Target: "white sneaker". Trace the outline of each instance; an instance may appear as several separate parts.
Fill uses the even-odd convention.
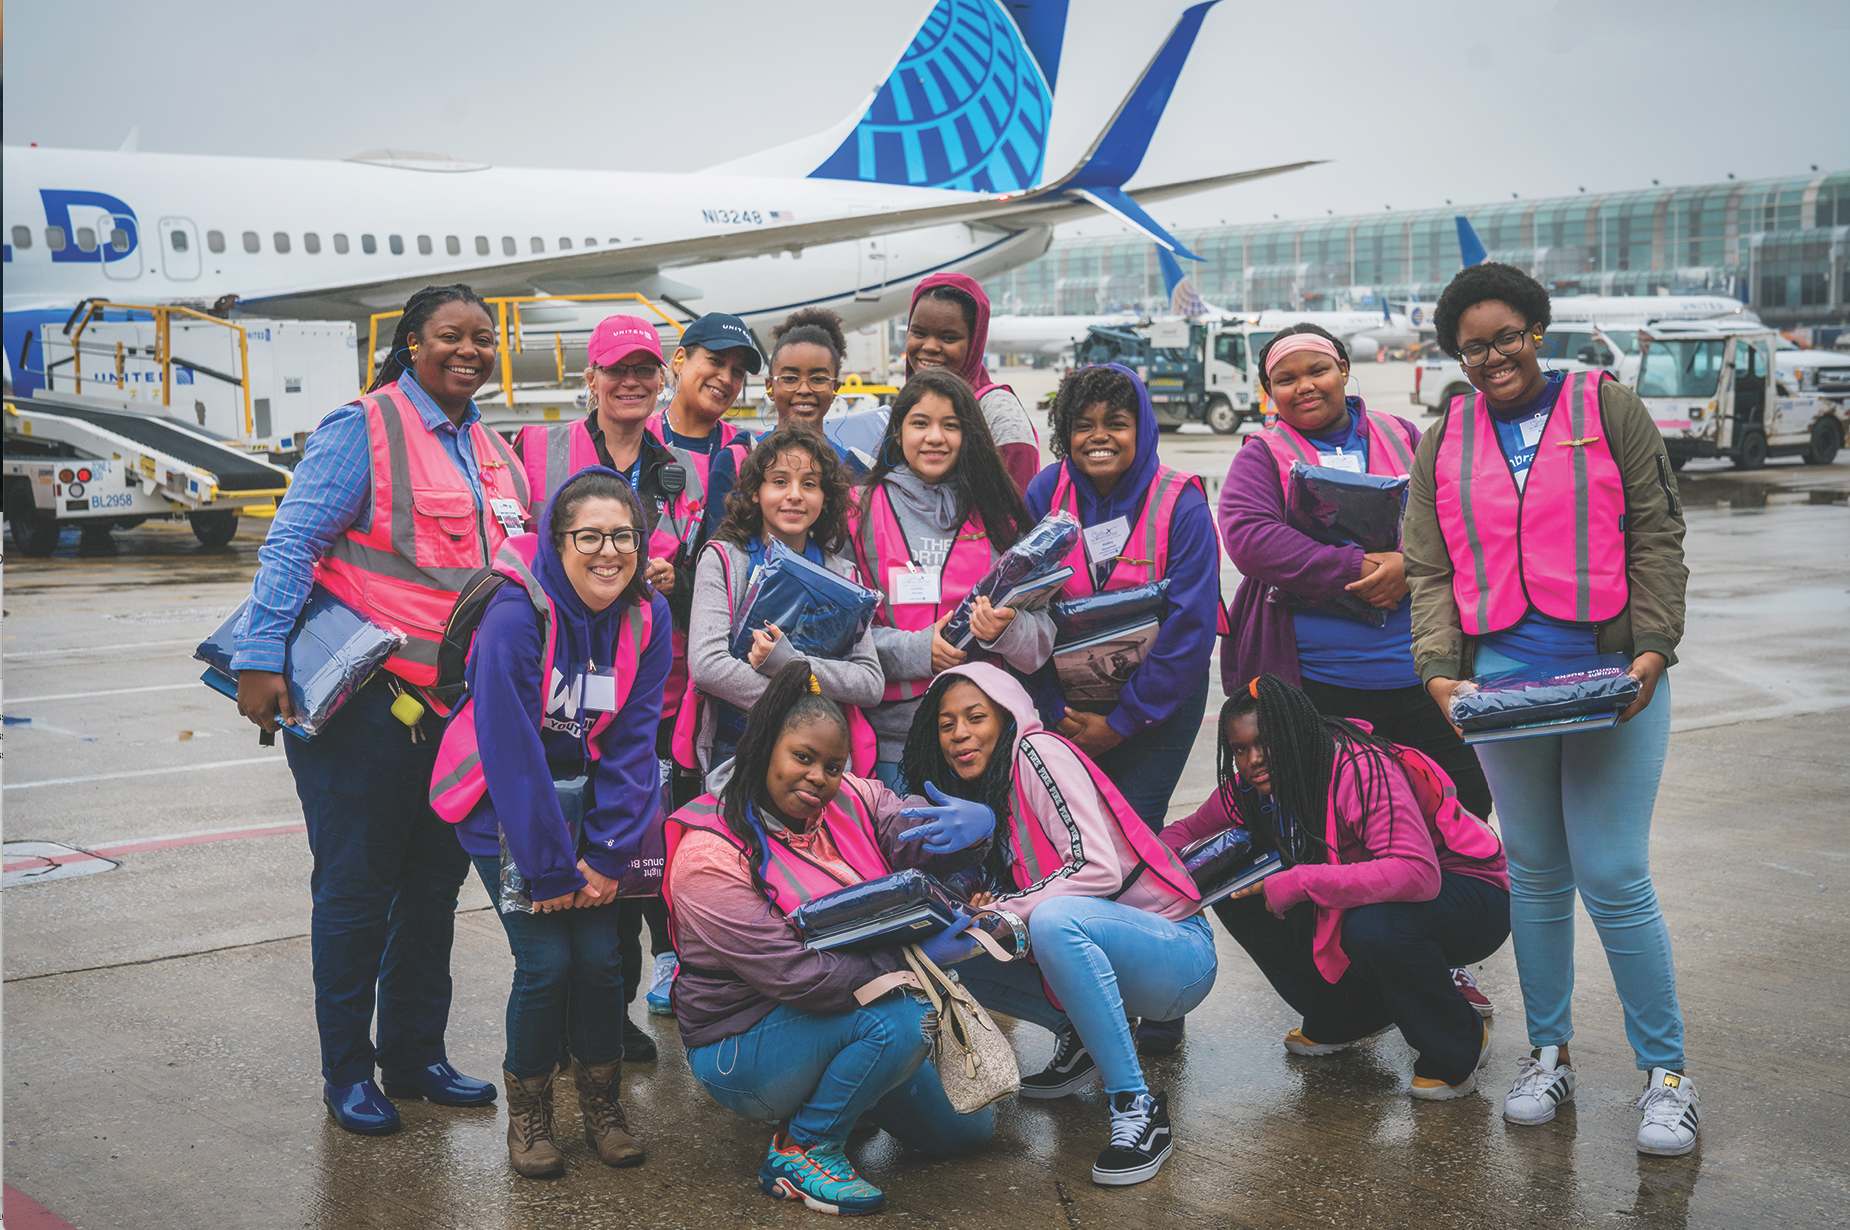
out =
[[[1503,1114],[1507,1121],[1521,1125],[1539,1125],[1552,1121],[1559,1106],[1573,1100],[1575,1092],[1575,1070],[1558,1064],[1559,1046],[1540,1047],[1539,1054],[1524,1057],[1517,1078],[1504,1102]]]
[[[657,955],[654,959],[651,983],[645,998],[649,1015],[664,1016],[672,1015],[671,986],[678,969],[678,956],[673,950]]]
[[[1693,1150],[1699,1131],[1698,1096],[1692,1082],[1684,1075],[1661,1068],[1653,1068],[1645,1092],[1635,1106],[1645,1112],[1637,1136],[1637,1150],[1642,1153],[1660,1156],[1681,1156]]]

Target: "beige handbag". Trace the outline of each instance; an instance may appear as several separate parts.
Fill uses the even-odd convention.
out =
[[[1011,1045],[982,1006],[954,974],[943,971],[915,944],[902,948],[907,961],[939,1017],[933,1059],[949,1103],[957,1113],[968,1115],[1020,1091],[1020,1071]]]

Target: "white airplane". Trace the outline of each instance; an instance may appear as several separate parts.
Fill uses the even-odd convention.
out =
[[[1382,345],[1401,344],[1418,336],[1410,312],[1394,313],[1388,305],[1380,311],[1291,311],[1270,309],[1255,313],[1229,311],[1213,306],[1200,295],[1173,255],[1159,248],[1158,255],[1174,314],[1196,319],[1246,322],[1261,330],[1275,331],[1301,323],[1316,324],[1341,340],[1354,362],[1373,361]]]
[[[5,348],[8,377],[22,393],[39,384],[28,334],[64,327],[76,305],[91,298],[213,306],[233,296],[242,310],[270,317],[356,319],[396,307],[421,285],[463,280],[484,294],[524,295],[640,291],[692,315],[687,300],[740,315],[755,327],[776,322],[798,306],[828,305],[855,327],[903,312],[912,285],[926,273],[952,269],[983,278],[1035,258],[1049,245],[1052,226],[1103,211],[1187,254],[1139,205],[1300,168],[1303,162],[1127,189],[1213,0],[1185,9],[1108,123],[1072,169],[1044,183],[1044,158],[1066,18],[1066,0],[934,0],[912,41],[862,107],[825,133],[703,172],[678,174],[496,168],[429,154],[374,149],[340,162],[16,148],[4,149]],[[532,326],[587,327],[610,307],[558,308],[527,315]]]

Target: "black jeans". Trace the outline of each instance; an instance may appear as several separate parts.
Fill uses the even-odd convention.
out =
[[[1302,1032],[1315,1043],[1340,1043],[1366,1037],[1393,1023],[1419,1055],[1413,1074],[1458,1084],[1474,1071],[1482,1048],[1483,1022],[1453,983],[1450,969],[1483,960],[1500,948],[1509,935],[1509,892],[1479,878],[1443,871],[1439,896],[1428,902],[1383,902],[1347,910],[1342,921],[1342,946],[1351,963],[1338,983],[1328,983],[1313,962],[1311,945],[1313,908],[1308,902],[1293,908],[1282,921],[1264,908],[1263,896],[1221,901],[1212,908],[1279,994],[1303,1017]]]
[[[1461,806],[1479,817],[1488,818],[1492,805],[1491,793],[1474,749],[1464,743],[1422,686],[1378,690],[1350,688],[1304,679],[1300,687],[1324,715],[1369,722],[1380,738],[1422,751],[1438,763],[1453,780]]]

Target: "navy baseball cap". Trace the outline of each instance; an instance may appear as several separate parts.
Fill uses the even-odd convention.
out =
[[[747,352],[744,358],[747,371],[753,374],[759,373],[763,365],[762,356],[750,331],[741,319],[733,315],[721,313],[710,313],[700,317],[685,329],[680,339],[680,346],[688,348],[698,346],[716,352],[732,349],[742,349]]]

